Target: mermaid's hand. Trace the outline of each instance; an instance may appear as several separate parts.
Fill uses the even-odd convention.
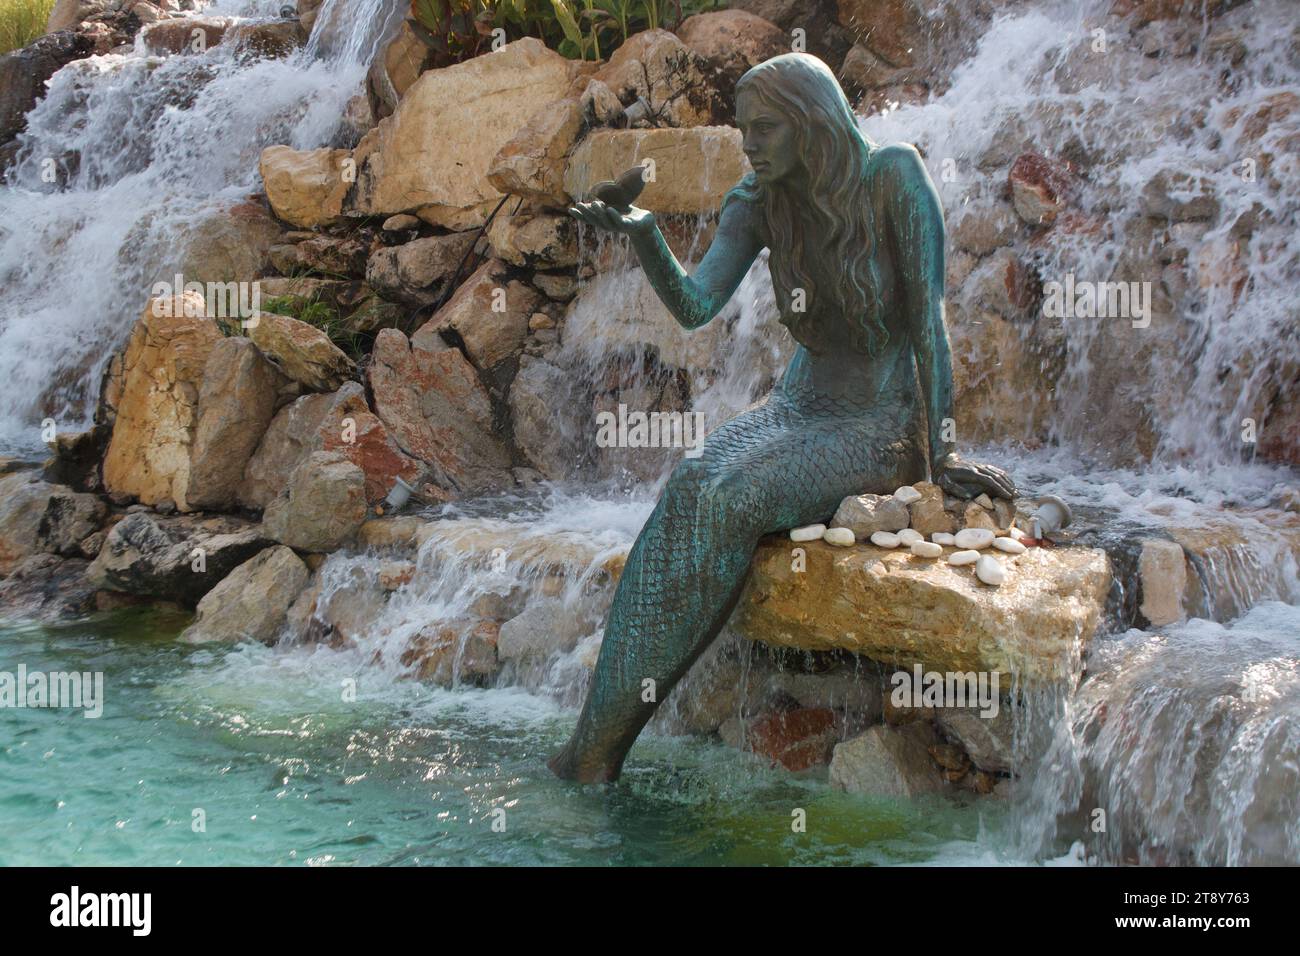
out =
[[[655,218],[653,212],[633,206],[629,207],[629,211],[625,216],[599,199],[578,203],[568,210],[573,217],[595,227],[622,234],[635,236],[648,233],[655,227]]]
[[[1015,485],[1005,471],[994,466],[967,462],[955,454],[948,454],[936,465],[934,481],[948,493],[963,499],[971,499],[982,493],[1007,499],[1014,499],[1016,492]]]

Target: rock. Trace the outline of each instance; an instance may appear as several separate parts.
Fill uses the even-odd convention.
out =
[[[375,291],[390,299],[421,306],[433,304],[444,297],[449,283],[453,281],[475,242],[476,233],[467,232],[412,240],[401,245],[381,248],[374,251],[366,266],[366,281]]]
[[[357,372],[355,363],[335,345],[323,331],[297,319],[263,311],[257,322],[249,326],[248,333],[250,338],[267,358],[287,377],[313,391],[324,392],[336,391]]]
[[[686,129],[659,128],[655,129],[597,130],[585,137],[572,153],[564,178],[565,192],[576,198],[585,198],[597,182],[616,179],[624,171],[649,159],[655,161],[655,179],[647,183],[635,205],[655,212],[692,214],[714,212],[720,208],[723,196],[749,171],[741,147],[741,131],[730,127],[709,126]]]
[[[165,17],[163,12],[157,7],[150,3],[144,2],[135,3],[129,10],[142,24],[146,25],[157,22]]]
[[[1219,204],[1212,180],[1207,176],[1176,169],[1165,169],[1156,173],[1143,189],[1139,204],[1143,214],[1151,218],[1180,222],[1200,220],[1214,220],[1219,214]]]
[[[378,583],[384,591],[394,591],[409,583],[413,579],[416,569],[415,563],[410,561],[385,561],[380,565],[377,576]]]
[[[402,664],[414,668],[418,679],[448,687],[477,682],[493,676],[499,668],[497,649],[499,638],[500,625],[493,621],[465,621],[429,625],[412,638],[401,658]]]
[[[963,523],[966,530],[987,530],[995,535],[1000,530],[993,515],[979,505],[972,501],[966,505],[963,514]]]
[[[232,508],[246,466],[266,431],[274,415],[278,394],[284,379],[248,338],[232,337],[219,340],[213,345],[203,373],[197,406],[197,421],[191,447],[186,499],[191,508],[221,510]]]
[[[457,349],[446,348],[435,352],[416,346],[397,330],[385,328],[376,339],[368,373],[375,411],[404,452],[435,467],[434,484],[455,497],[511,486],[509,454],[493,430],[491,403],[474,370]]]
[[[323,552],[334,550],[353,537],[367,516],[365,473],[339,452],[312,452],[293,470],[287,488],[265,509],[263,526],[268,536],[297,550]]]
[[[76,28],[81,22],[108,11],[116,5],[114,0],[54,0],[46,25],[46,35],[53,34],[57,31],[66,31]]]
[[[715,88],[729,92],[747,70],[765,60],[789,51],[789,38],[778,26],[745,10],[728,9],[692,15],[682,22],[676,31],[682,43],[699,57]]]
[[[367,76],[367,87],[380,116],[391,116],[401,98],[430,64],[432,50],[415,32],[410,22],[404,21],[399,26],[396,34],[380,54],[374,58]]]
[[[789,530],[789,537],[792,542],[806,542],[818,540],[822,538],[827,530],[827,527],[823,524],[815,524]]]
[[[282,229],[261,202],[243,201],[215,207],[187,218],[172,234],[173,241],[184,251],[179,271],[185,276],[202,276],[204,282],[236,283],[261,274],[270,260],[270,250],[282,238]],[[251,302],[237,302],[237,287],[231,287],[224,301],[208,302],[209,314],[217,317],[234,316],[242,311],[251,312]],[[173,275],[161,275],[160,279],[171,280]]]
[[[567,159],[583,129],[583,109],[581,101],[574,96],[553,101],[535,112],[524,126],[495,155],[487,172],[488,181],[501,192],[524,197],[528,200],[552,207],[563,207],[571,201],[563,182]]]
[[[79,559],[63,559],[51,554],[32,554],[15,564],[0,583],[0,621],[10,616],[28,624],[35,621],[55,621],[72,617],[79,617],[96,609],[95,590],[85,577],[87,562]]]
[[[571,477],[582,457],[582,447],[578,437],[568,433],[562,416],[556,415],[554,410],[572,399],[573,375],[543,359],[525,355],[521,357],[519,370],[510,386],[509,405],[515,445],[541,474],[552,481]]]
[[[966,206],[951,228],[951,236],[954,249],[965,251],[979,257],[985,256],[1000,248],[1012,246],[1021,227],[1016,211],[1005,203],[984,203],[972,202]]]
[[[107,507],[98,497],[42,481],[33,471],[18,471],[0,476],[0,576],[9,575],[19,563],[34,555],[45,553],[50,554],[75,555],[80,553],[80,542],[100,527],[107,515]]]
[[[565,97],[576,67],[532,36],[507,44],[491,55],[476,57],[442,69],[425,71],[407,90],[394,112],[364,137],[353,154],[359,176],[347,204],[353,214],[371,216],[415,211],[426,221],[462,229],[480,225],[500,194],[486,176],[496,156],[520,128],[521,118],[531,116],[538,105]]]
[[[251,559],[235,568],[227,577],[209,591],[198,604],[196,620],[179,635],[179,640],[190,643],[218,641],[233,642],[244,640],[272,643],[285,621],[289,607],[307,584],[309,572],[302,560],[288,547],[274,546],[265,549]]]
[[[228,28],[223,37],[223,43],[260,56],[270,58],[286,57],[302,45],[306,35],[295,20],[282,19],[247,23],[238,23]]]
[[[561,600],[534,600],[520,614],[501,625],[496,649],[501,660],[509,661],[551,657],[558,653],[571,650],[576,646],[579,640],[593,630],[594,623],[575,609],[566,607]]]
[[[190,510],[186,497],[189,483],[190,453],[203,374],[212,349],[222,336],[214,321],[204,316],[204,300],[193,292],[182,297],[151,299],[133,330],[123,355],[121,395],[117,402],[115,423],[103,466],[104,486],[109,492],[132,495],[151,506],[169,498],[182,510]]]
[[[907,507],[892,497],[867,494],[844,498],[835,513],[830,526],[850,529],[858,539],[867,539],[878,531],[897,532],[908,526],[909,518]]]
[[[577,266],[578,258],[576,221],[568,215],[534,215],[521,213],[513,216],[498,216],[489,227],[488,240],[494,257],[514,265],[532,270]]]
[[[488,371],[515,355],[521,348],[528,331],[528,319],[542,302],[537,293],[520,281],[506,279],[506,266],[498,260],[488,260],[466,279],[442,308],[411,337],[412,346],[424,349],[437,348],[435,338],[448,331],[455,332],[464,344],[465,353],[480,370]]]
[[[329,275],[359,276],[365,273],[367,262],[367,247],[357,239],[342,239],[329,236],[316,236],[294,245],[296,260],[299,266],[308,270]]]
[[[259,169],[271,207],[278,218],[301,228],[315,228],[332,224],[340,218],[345,197],[352,184],[354,166],[347,150],[324,148],[302,151],[281,145],[266,147],[260,155]]]
[[[75,26],[78,21],[62,25],[59,6],[67,7],[66,0],[52,11],[50,32],[29,45],[0,55],[0,146],[10,142],[25,128],[27,115],[44,95],[47,81],[68,62],[90,55],[93,46],[89,38],[65,28]]]
[[[1009,554],[1016,555],[1025,553],[1028,549],[1023,544],[1011,537],[996,537],[993,542],[993,548]]]
[[[905,528],[896,534],[901,545],[908,547],[914,544],[925,542],[923,537],[917,530],[910,528]]]
[[[364,386],[350,381],[335,393],[303,396],[277,413],[248,463],[237,492],[237,502],[244,507],[259,510],[266,507],[288,483],[291,473],[306,456],[315,451],[338,451],[365,472],[367,500],[373,503],[383,500],[399,476],[411,483],[417,480],[421,469],[417,461],[403,453],[396,441],[366,403]]]
[[[975,566],[975,575],[983,583],[990,586],[1000,586],[1005,580],[1005,570],[1001,563],[994,557],[990,555],[981,555]]]
[[[973,499],[976,504],[985,509],[991,511],[993,508],[993,503],[989,496],[985,493],[982,493]]]
[[[1187,556],[1179,542],[1164,539],[1148,538],[1142,540],[1138,563],[1138,576],[1141,587],[1141,599],[1140,612],[1152,626],[1159,627],[1185,620],[1184,604],[1188,585]]]
[[[872,533],[869,539],[872,544],[880,548],[891,549],[897,548],[901,543],[901,539],[894,533],[881,531]]]
[[[952,533],[936,532],[931,535],[932,542],[941,546],[955,546],[955,537]]]
[[[394,516],[367,520],[358,531],[357,544],[361,549],[379,551],[409,551],[415,548],[414,536],[419,527],[426,523],[426,519],[414,516]]]
[[[938,544],[922,540],[913,542],[910,547],[911,553],[915,556],[925,558],[936,558],[941,556],[943,551],[942,547]]]
[[[930,536],[933,541],[935,533],[950,534],[955,532],[957,526],[953,516],[945,510],[943,490],[929,482],[921,482],[914,488],[920,496],[909,507],[911,527],[923,536]]]
[[[111,427],[107,424],[98,424],[80,432],[62,432],[57,434],[53,447],[54,456],[46,462],[42,472],[43,479],[54,484],[65,485],[80,491],[94,491],[100,487],[99,467],[111,436]]]
[[[823,534],[822,539],[831,545],[841,547],[851,547],[857,542],[853,531],[847,528],[839,527],[827,528]]]
[[[1079,647],[1090,640],[1099,622],[1110,586],[1110,564],[1101,550],[1078,548],[1033,549],[1016,559],[1016,570],[999,589],[985,588],[968,572],[943,562],[915,561],[909,554],[871,549],[842,550],[809,543],[801,571],[791,567],[790,545],[779,537],[768,537],[757,548],[749,583],[731,623],[744,636],[770,645],[807,650],[846,650],[903,667],[918,663],[936,671],[1013,671],[1030,684],[1062,674]]]
[[[1008,183],[1012,196],[1013,207],[1022,220],[1032,225],[1051,225],[1073,197],[1077,189],[1074,174],[1066,163],[1035,153],[1023,153],[1015,160],[1008,173]]]
[[[894,492],[892,497],[898,502],[906,506],[920,500],[922,496],[921,492],[910,486],[902,486]]]
[[[696,127],[708,124],[719,107],[716,92],[704,75],[702,60],[669,31],[651,28],[629,37],[594,74],[594,78],[608,86],[622,102],[631,102],[638,96],[645,98],[655,112],[659,125],[678,127]]]
[[[929,749],[938,739],[928,722],[914,722],[897,728],[874,726],[861,735],[835,745],[830,766],[830,780],[833,787],[851,792],[898,799],[908,799],[942,790],[944,783],[929,755]]]
[[[948,563],[953,566],[959,566],[972,565],[979,561],[980,555],[978,550],[959,550],[949,555],[948,559]]]
[[[961,549],[982,550],[991,546],[996,537],[994,531],[986,528],[964,528],[954,535],[954,545]]]
[[[198,518],[190,516],[160,517],[144,511],[129,515],[112,527],[99,553],[87,571],[88,579],[98,587],[142,596],[162,598],[193,606],[233,569],[272,543],[259,526],[247,520],[230,517]]]
[[[392,233],[411,232],[419,230],[423,222],[413,215],[405,214],[398,214],[388,218],[383,222],[381,227],[383,231]]]
[[[829,708],[821,707],[777,711],[750,722],[745,728],[745,744],[756,754],[781,765],[789,771],[798,772],[828,762],[837,737],[837,719],[834,711]]]
[[[946,706],[935,711],[940,728],[948,738],[957,742],[978,768],[991,773],[1010,773],[1014,768],[1014,724],[1010,705],[1004,700],[994,716],[985,716],[980,708]]]
[[[227,30],[237,22],[236,18],[230,17],[189,15],[183,17],[166,19],[143,27],[138,35],[149,55],[162,56],[186,53],[201,54],[222,42]]]

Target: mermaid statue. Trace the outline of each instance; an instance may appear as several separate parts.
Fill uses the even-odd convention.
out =
[[[694,274],[689,276],[671,252],[650,211],[627,205],[625,213],[599,200],[577,204],[570,213],[588,225],[626,235],[655,292],[683,327],[696,330],[719,314],[764,246],[781,320],[799,345],[777,386],[765,399],[710,432],[699,457],[684,458],[672,473],[629,554],[606,621],[601,649],[576,730],[549,766],[559,776],[583,782],[615,781],[633,743],[662,700],[721,631],[743,590],[756,545],[765,534],[825,521],[846,495],[890,492],[928,477],[955,497],[1014,496],[1014,485],[1001,469],[964,460],[953,451],[951,358],[944,313],[945,233],[939,197],[918,152],[909,145],[876,146],[863,135],[834,73],[815,56],[790,52],[749,69],[736,86],[736,119],[752,171],[725,195],[714,239]]]

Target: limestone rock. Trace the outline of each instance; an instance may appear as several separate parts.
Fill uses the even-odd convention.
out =
[[[936,709],[936,717],[944,734],[961,745],[977,767],[988,772],[1009,773],[1014,769],[1015,758],[1014,741],[1014,724],[1011,706],[1003,700],[996,715],[986,717],[979,708],[948,706]]]
[[[897,532],[909,526],[908,508],[891,496],[866,494],[846,497],[840,504],[831,522],[831,527],[851,529],[858,540],[866,540],[876,532]]]
[[[578,255],[576,222],[571,216],[547,214],[536,215],[522,214],[496,218],[487,231],[493,257],[530,270],[551,269],[578,265]]]
[[[1070,201],[1077,188],[1074,175],[1066,163],[1035,153],[1024,153],[1015,160],[1007,174],[1015,212],[1026,222],[1032,225],[1051,225]]]
[[[266,534],[275,540],[301,551],[326,552],[335,549],[353,537],[367,516],[364,472],[338,452],[313,452],[300,462],[291,475],[287,487],[265,510],[263,524]]]
[[[1142,600],[1140,611],[1150,624],[1157,627],[1179,622],[1185,619],[1184,602],[1188,584],[1187,557],[1182,546],[1175,541],[1153,538],[1142,540],[1138,563]]]
[[[957,530],[957,524],[954,518],[945,508],[944,493],[938,486],[928,482],[921,482],[914,486],[922,496],[909,506],[911,527],[927,538],[937,533],[952,534]]]
[[[50,34],[75,28],[83,21],[109,10],[115,5],[113,0],[54,0],[46,25],[46,33]]]
[[[314,228],[331,224],[340,218],[345,197],[351,186],[350,156],[347,150],[324,148],[302,151],[281,145],[266,147],[261,153],[259,169],[271,207],[277,217],[300,228]]]
[[[788,35],[773,23],[745,10],[728,9],[697,14],[684,20],[676,31],[681,41],[703,61],[705,72],[711,74],[714,85],[725,91],[730,90],[748,69],[769,58],[787,52],[790,44]]]
[[[503,661],[550,657],[559,652],[572,650],[580,638],[591,632],[594,623],[559,600],[539,600],[529,604],[522,613],[501,625],[496,651]]]
[[[19,471],[0,476],[0,576],[8,575],[23,560],[40,553],[71,555],[78,554],[81,541],[97,530],[107,516],[107,506],[95,495],[75,492],[65,487],[41,481],[34,471]]]
[[[401,659],[403,664],[414,669],[418,678],[446,687],[477,682],[494,675],[499,668],[497,649],[500,625],[492,621],[459,621],[434,624],[423,629],[412,638]]]
[[[1015,559],[1014,571],[999,589],[978,584],[971,570],[941,562],[917,561],[907,553],[862,546],[847,550],[806,543],[806,572],[793,570],[788,543],[772,536],[759,545],[748,590],[732,622],[746,636],[772,645],[810,650],[842,649],[899,665],[919,663],[940,671],[999,671],[1035,683],[1062,674],[1073,652],[1090,640],[1098,624],[1110,585],[1110,565],[1103,551],[1079,548],[1033,549]]]
[[[146,50],[150,55],[163,56],[192,52],[196,53],[206,51],[221,42],[227,30],[238,21],[232,17],[189,15],[184,17],[166,19],[143,27],[139,34]],[[201,47],[196,47],[196,42],[201,43]]]
[[[88,562],[77,558],[67,559],[46,553],[30,555],[19,561],[0,582],[0,619],[15,617],[25,622],[52,621],[81,616],[96,610],[95,589],[85,577]]]
[[[577,437],[567,433],[563,419],[553,411],[571,397],[572,376],[560,368],[542,359],[526,355],[521,358],[519,370],[510,386],[509,403],[515,445],[547,479],[559,480],[572,476],[582,456],[582,447]]]
[[[875,726],[860,735],[835,746],[830,766],[830,781],[835,788],[851,792],[898,799],[908,799],[942,790],[945,784],[929,754],[929,749],[938,740],[929,722],[913,722],[899,727]]]
[[[505,143],[493,159],[487,174],[488,181],[501,192],[524,197],[529,200],[556,207],[563,207],[571,201],[563,185],[566,161],[583,128],[582,102],[573,96],[551,102],[534,113],[526,125]]]
[[[259,526],[249,521],[232,517],[197,518],[190,516],[161,517],[147,512],[137,512],[129,515],[113,527],[87,573],[90,580],[98,587],[132,594],[174,600],[191,607],[232,570],[271,543]]]
[[[285,57],[301,46],[306,36],[295,20],[284,19],[235,24],[227,29],[222,40],[224,44],[234,46],[262,57],[273,58]]]
[[[263,550],[253,558],[237,567],[198,602],[196,620],[180,634],[179,640],[191,643],[252,640],[271,644],[284,623],[287,611],[307,583],[309,572],[302,560],[288,547],[274,546]]]
[[[309,324],[290,317],[262,311],[257,322],[247,329],[249,336],[259,349],[287,377],[313,391],[326,392],[336,391],[357,372],[355,363],[335,345],[323,331]]]
[[[475,242],[476,233],[466,232],[418,239],[399,245],[381,248],[372,253],[366,267],[366,280],[374,290],[385,297],[414,305],[429,305],[441,298]]]
[[[605,84],[625,103],[639,96],[645,98],[662,124],[674,127],[694,127],[708,124],[717,108],[716,93],[702,70],[703,61],[669,30],[645,30],[627,39],[594,74],[594,78]]]
[[[116,419],[103,467],[104,485],[109,492],[131,495],[151,506],[170,499],[182,510],[188,510],[190,452],[203,373],[211,352],[221,335],[214,321],[204,316],[203,298],[188,292],[184,297],[151,299],[132,331],[122,362],[122,390],[116,409]],[[198,317],[186,317],[187,310]]]
[[[0,55],[0,145],[6,144],[25,128],[27,114],[45,94],[45,82],[66,64],[92,53],[90,39],[66,28],[75,27],[79,21],[65,23],[67,8],[85,0],[60,0],[50,15],[50,35],[41,37],[26,47]]]
[[[222,510],[232,507],[246,466],[273,417],[278,393],[284,379],[248,338],[224,338],[214,344],[205,367],[197,407],[197,422],[190,452],[190,463],[186,499],[192,508]]]
[[[368,373],[375,411],[405,453],[434,466],[433,483],[455,497],[510,486],[509,454],[493,430],[491,403],[473,368],[458,350],[447,348],[435,351],[415,346],[398,330],[384,329],[376,339]]]
[[[479,370],[488,371],[519,352],[528,331],[528,319],[541,303],[540,295],[520,281],[505,279],[505,265],[497,260],[488,260],[460,285],[450,299],[411,338],[412,346],[423,349],[438,349],[436,337],[447,331],[455,332],[464,344],[465,353]]]
[[[761,717],[745,725],[745,744],[753,753],[766,758],[792,772],[797,772],[825,763],[830,759],[838,734],[838,722],[834,710],[822,707],[780,710]]]

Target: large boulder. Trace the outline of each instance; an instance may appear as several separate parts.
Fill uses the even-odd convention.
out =
[[[284,491],[268,505],[264,512],[263,527],[269,537],[298,550],[312,552],[331,552],[353,537],[367,516],[365,473],[340,453],[323,451],[310,454],[295,468]]]
[[[75,22],[51,27],[54,32],[38,39],[28,46],[0,56],[0,145],[7,143],[24,129],[27,114],[44,94],[46,83],[53,74],[71,61],[91,54],[93,45],[90,38],[64,29],[68,25],[75,26]],[[53,13],[50,23],[56,23]]]
[[[179,640],[191,643],[250,640],[271,643],[284,623],[289,607],[306,585],[310,572],[301,559],[289,547],[275,546],[263,550],[250,560],[240,565],[204,596],[198,604],[196,620],[180,634]]]
[[[544,205],[564,206],[571,200],[563,185],[564,171],[568,156],[582,132],[584,120],[581,100],[570,97],[549,103],[534,113],[526,125],[507,142],[495,156],[487,174],[488,181],[503,193],[521,196]]]
[[[130,495],[151,506],[170,500],[182,511],[191,509],[187,501],[189,483],[190,453],[203,374],[213,347],[222,337],[216,323],[205,315],[202,297],[191,292],[179,297],[151,299],[132,332],[121,362],[121,393],[116,404],[116,418],[103,466],[104,485],[111,492]]]
[[[724,196],[750,169],[741,149],[742,137],[738,129],[720,126],[701,126],[687,129],[660,128],[656,129],[599,130],[585,137],[572,154],[563,179],[566,192],[576,198],[586,198],[597,182],[617,179],[624,171],[652,159],[655,165],[654,180],[647,182],[636,202],[636,206],[656,212],[694,214],[719,211]]]
[[[86,575],[98,588],[175,601],[192,606],[235,568],[272,543],[258,525],[245,519],[225,516],[202,519],[192,516],[163,517],[147,512],[135,512],[113,526]]]
[[[269,251],[282,235],[281,229],[261,202],[244,201],[204,212],[185,222],[174,238],[185,249],[180,271],[186,276],[199,277],[205,282],[245,282],[249,277],[261,274],[268,260]],[[165,273],[158,278],[169,280],[173,277]]]
[[[36,621],[53,621],[82,615],[96,610],[95,589],[86,579],[87,560],[62,557],[44,553],[32,555],[18,562],[0,582],[0,620],[11,616],[25,623]]]
[[[919,665],[942,672],[999,672],[1032,683],[1047,682],[1066,674],[1073,656],[1091,639],[1099,623],[1111,582],[1110,564],[1103,550],[1081,548],[1033,548],[1018,557],[998,553],[1007,573],[1000,587],[989,587],[976,580],[971,566],[953,567],[943,559],[925,559],[864,544],[843,550],[819,542],[803,543],[804,561],[795,561],[790,541],[768,538],[758,548],[750,583],[733,622],[748,637],[771,645],[809,650],[846,650],[900,666]]]
[[[897,799],[907,799],[943,790],[945,785],[939,770],[930,757],[929,748],[937,742],[937,736],[928,722],[913,722],[897,728],[881,725],[872,727],[862,734],[835,746],[830,766],[830,781],[835,788],[852,792]]]
[[[531,270],[554,269],[578,265],[578,254],[576,221],[569,215],[520,213],[512,216],[498,216],[486,231],[493,256],[510,264]]]
[[[720,107],[716,91],[706,76],[703,60],[675,35],[667,30],[653,29],[636,34],[623,43],[595,73],[593,78],[607,85],[625,104],[640,96],[648,102],[660,124],[675,127],[703,126],[710,123]]]
[[[441,298],[475,242],[477,235],[474,231],[416,239],[400,245],[380,248],[372,253],[366,265],[366,280],[370,287],[387,298],[417,306],[431,305]]]
[[[681,41],[702,60],[714,85],[728,92],[748,69],[772,57],[789,51],[790,37],[772,22],[745,10],[729,9],[697,14],[686,19],[676,30]]]
[[[354,153],[357,173],[356,186],[348,198],[347,209],[357,215],[386,215],[415,211],[428,222],[461,229],[480,225],[501,193],[486,177],[496,155],[540,104],[564,97],[578,66],[545,47],[539,39],[528,37],[506,45],[492,54],[423,73],[406,92],[393,115],[364,136]]]
[[[432,483],[455,497],[511,486],[509,455],[493,428],[492,407],[486,391],[473,367],[456,348],[427,349],[409,341],[400,331],[385,328],[376,339],[368,375],[375,411],[404,452],[433,466]]]
[[[367,499],[372,504],[385,498],[399,476],[408,481],[416,481],[421,465],[402,451],[383,424],[367,405],[364,386],[350,381],[335,393],[304,396],[278,411],[246,467],[237,492],[237,501],[242,507],[262,510],[286,487],[294,470],[307,455],[320,450],[340,452],[365,473]]]
[[[69,555],[78,553],[80,543],[100,527],[107,515],[107,506],[95,495],[75,492],[65,487],[40,480],[34,471],[18,471],[0,477],[0,576],[8,575],[23,559],[42,553]]]
[[[437,340],[446,332],[454,332],[463,342],[465,353],[480,370],[489,371],[518,353],[528,332],[528,320],[541,303],[540,294],[522,282],[507,278],[505,265],[497,260],[488,260],[460,285],[450,299],[410,338],[414,347],[434,350],[438,348]]]
[[[260,350],[290,379],[313,391],[334,392],[357,373],[355,363],[331,341],[327,334],[314,326],[291,317],[266,312],[262,312],[256,322],[249,325],[248,335]]]
[[[284,378],[248,338],[232,337],[217,342],[212,349],[203,376],[197,408],[197,423],[190,453],[189,483],[186,498],[192,508],[222,510],[232,506],[246,466],[272,419]]]
[[[262,150],[259,168],[271,207],[277,217],[300,228],[315,228],[331,224],[341,216],[344,199],[353,181],[350,153],[346,150],[323,148],[301,151],[280,144]]]

